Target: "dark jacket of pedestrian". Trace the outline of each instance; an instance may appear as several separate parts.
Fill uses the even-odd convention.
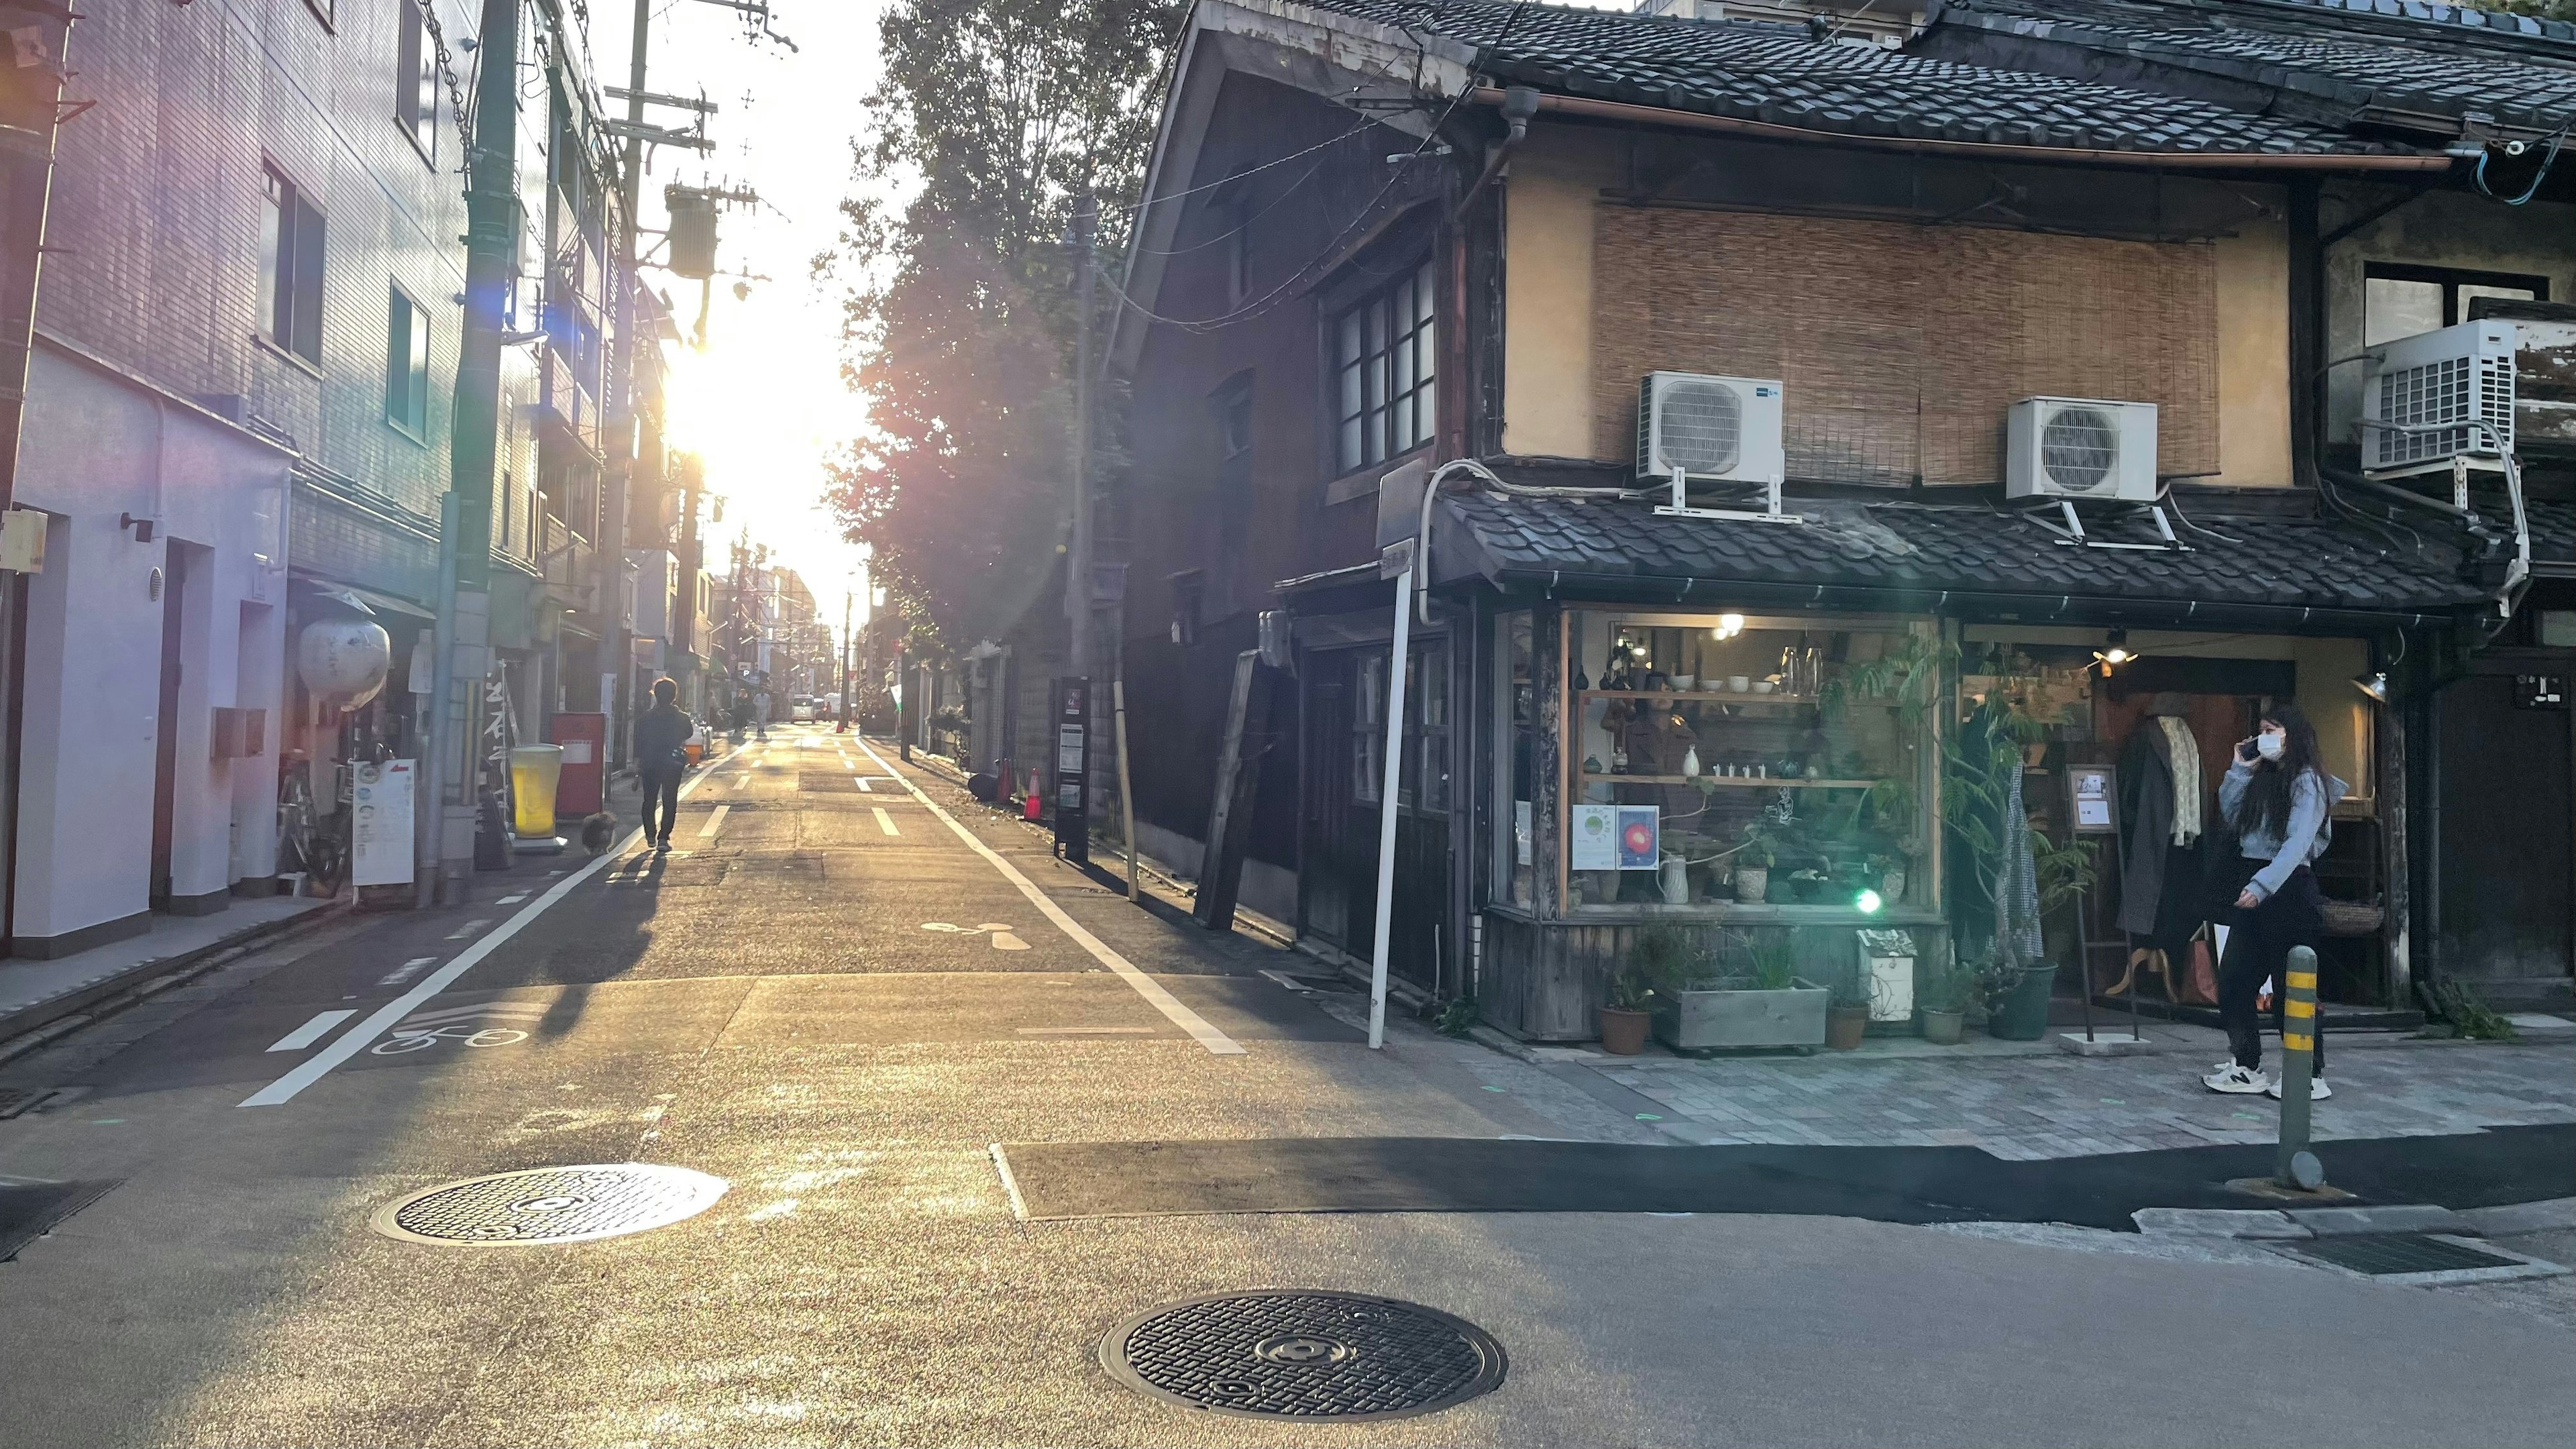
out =
[[[636,718],[632,727],[633,757],[639,770],[647,774],[678,773],[687,766],[685,747],[695,729],[690,717],[671,703],[662,701]]]

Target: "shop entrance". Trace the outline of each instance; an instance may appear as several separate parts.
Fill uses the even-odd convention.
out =
[[[2437,693],[2440,820],[2434,924],[2437,935],[2434,970],[2441,977],[2471,982],[2498,997],[2563,994],[2571,965],[2571,883],[2576,881],[2576,841],[2571,841],[2571,715],[2567,703],[2576,650],[2509,649],[2479,657],[2472,673]]]

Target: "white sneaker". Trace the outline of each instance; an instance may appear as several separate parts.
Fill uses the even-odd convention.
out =
[[[2203,1077],[2204,1085],[2216,1092],[2231,1094],[2257,1094],[2272,1090],[2272,1082],[2261,1072],[2230,1062],[2221,1068]]]
[[[2320,1077],[2311,1077],[2309,1097],[2311,1101],[2325,1100],[2331,1097],[2332,1093],[2325,1080]],[[2283,1096],[2281,1083],[2277,1080],[2273,1080],[2262,1090],[2275,1099],[2279,1099]]]

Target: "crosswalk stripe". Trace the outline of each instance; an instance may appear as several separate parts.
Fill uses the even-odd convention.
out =
[[[900,832],[891,814],[883,806],[872,807],[878,823],[883,833],[888,836],[898,836]]]
[[[713,838],[720,830],[731,808],[729,804],[718,804],[699,832],[700,838]]]

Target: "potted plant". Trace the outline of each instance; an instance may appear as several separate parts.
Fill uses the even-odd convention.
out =
[[[1831,1050],[1846,1051],[1857,1049],[1862,1043],[1869,1020],[1869,988],[1865,978],[1857,970],[1840,973],[1831,989],[1827,1015],[1826,1046]]]
[[[1656,993],[1647,973],[1633,966],[1615,973],[1609,984],[1607,1002],[1598,1012],[1600,1041],[1605,1052],[1615,1055],[1636,1055],[1642,1052],[1650,1028]]]
[[[1667,1044],[1681,1050],[1775,1046],[1814,1047],[1825,1042],[1828,990],[1796,975],[1794,951],[1786,932],[1738,933],[1729,938],[1729,963],[1712,971],[1704,963],[1692,963],[1685,977],[1658,993],[1655,1029]]]
[[[1816,901],[1830,880],[1825,871],[1814,867],[1808,867],[1792,872],[1787,879],[1793,898],[1803,903]]]
[[[1744,840],[1734,853],[1733,879],[1736,899],[1740,904],[1760,904],[1766,900],[1769,870],[1776,860],[1776,848],[1769,832],[1759,821],[1747,823],[1743,832]]]
[[[1943,1045],[1956,1045],[1962,1041],[1967,1007],[1975,986],[1974,975],[1955,964],[1943,963],[1927,971],[1918,992],[1923,1036],[1927,1043]]]

